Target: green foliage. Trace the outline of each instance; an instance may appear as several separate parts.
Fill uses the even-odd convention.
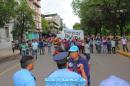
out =
[[[17,3],[16,4],[15,0],[0,0],[0,27],[2,27],[12,19],[15,15],[15,10]]]
[[[101,31],[106,32],[104,33],[108,33],[112,32],[114,34],[120,32],[121,36],[125,31],[127,32],[126,28],[125,27],[130,24],[129,21],[130,23],[130,4],[129,0],[73,0],[72,5],[73,9],[75,14],[79,16],[81,21],[81,27],[85,29],[83,30],[87,29],[88,33],[93,33],[94,31],[96,36],[97,33],[101,33]],[[101,30],[102,27],[105,27],[102,29],[106,29],[107,30]]]
[[[79,23],[75,23],[73,27],[73,29],[80,30],[81,28],[81,24]]]
[[[21,1],[16,10],[16,15],[14,27],[14,31],[13,32],[17,32],[17,34],[15,33],[14,34],[18,36],[22,36],[20,37],[23,38],[23,34],[28,31],[31,30],[33,30],[35,25],[34,18],[33,20],[34,13],[27,3],[26,0],[21,0]]]
[[[50,31],[49,27],[49,23],[48,20],[47,20],[44,18],[42,18],[42,32],[45,33],[49,33]]]

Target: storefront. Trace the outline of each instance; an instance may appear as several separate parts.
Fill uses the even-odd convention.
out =
[[[27,40],[38,39],[39,39],[39,33],[37,32],[28,32],[27,37],[26,35]]]

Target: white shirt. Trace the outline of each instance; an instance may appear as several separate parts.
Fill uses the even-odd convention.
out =
[[[38,43],[37,42],[33,42],[32,45],[33,50],[37,50],[38,48]]]
[[[22,69],[18,71],[13,75],[14,86],[36,86],[36,82],[34,77],[31,72],[26,69]]]
[[[122,43],[123,45],[127,44],[127,40],[126,39],[122,39]]]
[[[86,54],[90,54],[90,48],[89,44],[85,44],[85,52]]]
[[[111,42],[111,47],[115,47],[115,41],[113,39]]]

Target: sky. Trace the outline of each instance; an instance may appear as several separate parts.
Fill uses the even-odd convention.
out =
[[[60,15],[63,20],[64,24],[65,22],[66,27],[70,28],[71,30],[72,28],[75,23],[79,23],[80,21],[78,17],[74,15],[71,5],[72,0],[41,0],[41,10],[43,14],[47,14],[56,13]]]

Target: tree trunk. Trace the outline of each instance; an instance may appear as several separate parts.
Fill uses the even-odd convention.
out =
[[[21,31],[20,36],[20,41],[22,44],[23,38],[23,31]]]
[[[119,25],[120,29],[120,36],[123,36],[124,30],[123,31],[123,26],[121,25]]]

